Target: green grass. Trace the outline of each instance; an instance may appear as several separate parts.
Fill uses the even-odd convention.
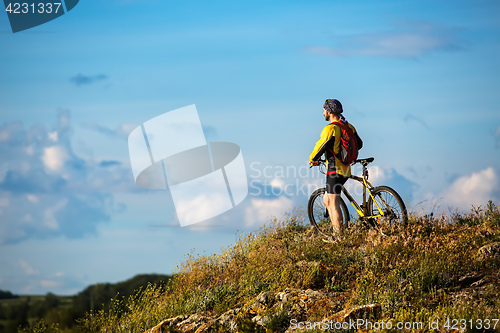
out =
[[[296,212],[273,221],[257,233],[241,235],[234,245],[225,248],[220,255],[204,256],[188,256],[168,283],[161,286],[152,284],[131,297],[114,299],[109,308],[88,315],[79,323],[83,332],[143,332],[165,319],[179,315],[196,313],[221,314],[230,309],[243,306],[263,291],[281,291],[290,288],[343,292],[345,296],[344,308],[379,302],[382,306],[382,320],[408,322],[417,321],[428,322],[439,319],[442,324],[447,318],[474,319],[499,318],[500,300],[499,296],[500,256],[483,258],[478,256],[478,249],[484,245],[500,241],[500,210],[490,202],[486,207],[476,208],[468,215],[411,217],[407,229],[397,229],[392,235],[387,237],[362,227],[359,223],[346,232],[345,239],[336,244],[324,244],[320,237],[314,235],[302,213]],[[284,311],[269,314],[271,321],[262,330],[282,332],[289,326],[289,319]],[[466,275],[485,275],[490,280],[481,289],[460,285],[459,279]],[[329,308],[318,306],[309,316],[308,321],[320,320],[330,315]],[[242,322],[241,328],[249,325],[248,332],[257,329],[252,323]]]

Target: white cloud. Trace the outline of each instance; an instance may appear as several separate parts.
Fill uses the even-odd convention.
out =
[[[27,197],[28,201],[33,202],[31,203],[36,203],[40,200],[39,199],[36,195],[30,194],[28,194]]]
[[[373,183],[374,184],[383,184],[390,176],[391,171],[383,168],[379,166],[371,166],[369,169],[369,181]]]
[[[64,165],[69,158],[68,154],[64,148],[60,146],[53,146],[45,148],[43,153],[42,160],[46,168],[52,171],[56,172],[61,171]]]
[[[9,127],[12,127],[10,126],[8,127],[2,128],[0,131],[0,143],[8,141],[10,138]]]
[[[52,230],[58,230],[59,228],[59,224],[56,218],[56,214],[60,211],[64,209],[67,204],[68,200],[67,199],[63,199],[61,200],[51,207],[46,209],[44,213],[44,217],[43,224],[48,228]]]
[[[38,275],[39,273],[39,271],[35,269],[27,262],[23,260],[19,260],[19,264],[23,270],[27,275]]]
[[[92,130],[110,137],[117,138],[121,138],[126,139],[133,130],[139,126],[138,124],[126,123],[113,129],[93,122],[89,122],[84,125],[85,128]]]
[[[56,131],[54,131],[48,134],[48,138],[52,141],[57,142],[58,140],[58,132]]]
[[[250,206],[246,208],[245,217],[245,223],[247,227],[251,227],[258,226],[262,225],[269,221],[270,218],[274,216],[280,216],[287,212],[291,211],[294,205],[293,201],[286,197],[282,196],[278,198],[269,200],[254,198],[250,199]]]
[[[140,190],[134,184],[129,165],[116,161],[98,161],[80,158],[72,151],[72,144],[69,112],[61,111],[53,129],[49,132],[43,125],[35,125],[27,129],[20,123],[0,124],[0,154],[2,160],[0,170],[0,244],[17,242],[30,238],[47,238],[62,235],[72,238],[78,238],[88,234],[95,233],[97,224],[109,221],[111,212],[118,206],[113,202],[113,191],[135,192]]]
[[[282,189],[285,187],[286,183],[285,184],[284,180],[278,178],[274,178],[270,183],[271,186],[275,188]]]
[[[128,124],[122,124],[120,127],[122,135],[128,136],[138,125],[136,124],[130,124],[126,123]]]
[[[180,199],[174,200],[176,212],[179,220],[182,226],[185,226],[200,222],[216,216],[230,209],[231,209],[231,203],[228,195],[227,189],[224,189],[226,196],[223,193],[215,191],[211,196],[200,194],[191,194],[190,198],[186,195],[181,195]]]
[[[405,58],[417,58],[436,51],[453,51],[462,49],[456,36],[458,30],[422,22],[414,22],[406,21],[397,23],[390,31],[343,36],[337,36],[334,40],[336,46],[314,46],[306,48],[306,52],[328,56],[336,57],[353,56],[371,56]]]
[[[26,154],[30,156],[34,154],[35,152],[35,150],[33,146],[31,145],[25,148],[25,150]]]
[[[59,283],[53,280],[42,280],[41,279],[40,284],[43,288],[50,289],[52,289],[58,287],[59,285]]]
[[[495,168],[489,167],[479,172],[475,172],[469,175],[460,177],[453,182],[450,187],[443,191],[442,195],[445,202],[457,208],[466,210],[470,209],[471,205],[486,205],[489,200],[492,200],[496,202],[500,201],[498,194],[499,178]]]
[[[317,189],[325,186],[325,179],[326,178],[322,177],[321,178],[301,179],[297,184],[297,195],[302,195],[307,197],[307,198]]]

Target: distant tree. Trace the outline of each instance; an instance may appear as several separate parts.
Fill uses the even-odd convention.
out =
[[[11,313],[12,315],[7,323],[5,327],[5,332],[16,332],[19,327],[25,327],[29,326],[28,320],[28,313],[29,309],[30,297],[27,297],[27,299],[18,304],[11,307],[12,312]]]
[[[44,302],[45,307],[49,309],[56,308],[60,303],[60,301],[58,297],[54,294],[49,292],[45,297]]]
[[[118,298],[126,298],[142,288],[145,288],[150,282],[158,285],[162,285],[171,278],[171,276],[154,274],[143,274],[141,275],[137,275],[130,279],[125,281],[113,284],[108,283],[91,285],[78,294],[73,299],[73,305],[77,311],[83,315],[88,312],[101,310],[110,304],[111,299]]]
[[[0,290],[0,299],[7,299],[18,298],[19,296],[13,294],[9,291]]]
[[[150,282],[160,286],[171,277],[164,275],[148,274],[150,275],[138,275],[128,280],[114,284],[104,283],[89,286],[79,293],[72,297],[72,301],[69,305],[60,298],[52,293],[47,293],[45,297],[41,298],[37,297],[33,299],[27,298],[21,298],[8,291],[0,291],[0,298],[20,298],[8,306],[0,303],[0,333],[17,332],[20,326],[22,333],[41,332],[47,333],[58,332],[76,332],[77,320],[84,317],[86,313],[108,308],[112,298],[126,298],[141,289],[144,289]],[[30,326],[28,322],[28,317],[32,323],[37,323]]]

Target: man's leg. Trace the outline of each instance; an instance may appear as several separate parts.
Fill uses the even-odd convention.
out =
[[[343,219],[341,209],[340,207],[341,199],[340,195],[331,193],[324,193],[323,199],[325,206],[328,210],[329,215],[333,226],[334,234],[341,235],[343,231],[343,227],[342,220]]]
[[[342,188],[348,178],[342,176],[337,174],[327,175],[326,188],[326,192],[324,198],[325,207],[327,207],[332,224],[333,228],[334,234],[341,235],[343,231],[343,224],[342,222],[343,218],[341,208],[341,196]]]

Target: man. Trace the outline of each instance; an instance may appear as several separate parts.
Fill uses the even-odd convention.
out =
[[[323,109],[323,115],[326,121],[331,122],[321,132],[320,140],[316,144],[313,151],[310,156],[310,165],[319,165],[318,161],[324,153],[327,163],[326,186],[326,192],[323,198],[324,203],[327,208],[333,226],[334,234],[334,239],[338,239],[342,232],[342,218],[340,204],[341,201],[340,196],[342,187],[351,175],[351,165],[343,163],[336,157],[340,150],[341,126],[342,122],[348,125],[353,132],[357,142],[358,149],[362,148],[363,143],[353,126],[347,122],[342,114],[343,112],[342,104],[337,99],[327,99],[324,104]]]

